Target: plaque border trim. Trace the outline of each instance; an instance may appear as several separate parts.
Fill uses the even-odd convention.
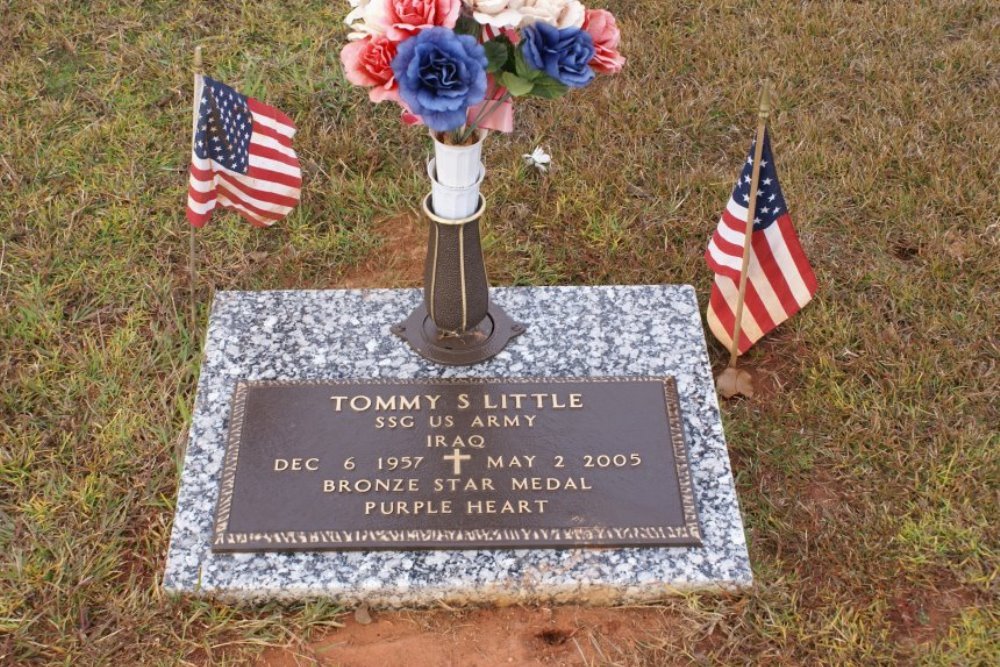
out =
[[[212,550],[222,552],[306,551],[302,545],[316,545],[314,550],[377,549],[373,544],[385,544],[387,549],[465,549],[495,541],[500,546],[483,548],[525,548],[513,546],[519,533],[524,540],[552,540],[546,547],[531,544],[527,548],[614,547],[615,543],[592,541],[596,539],[614,539],[633,542],[624,548],[638,548],[688,546],[701,547],[702,543],[686,441],[682,424],[676,378],[672,376],[561,377],[482,378],[359,378],[260,380],[238,380],[232,396],[230,418],[215,518]],[[240,445],[246,413],[246,400],[249,389],[259,387],[338,385],[417,385],[440,384],[460,385],[538,383],[563,384],[657,382],[662,384],[684,522],[684,526],[609,527],[465,529],[371,529],[232,533],[228,531]],[[256,549],[244,545],[257,544]]]

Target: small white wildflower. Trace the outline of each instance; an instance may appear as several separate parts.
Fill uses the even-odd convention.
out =
[[[551,164],[551,156],[541,147],[536,147],[532,153],[528,154],[523,154],[522,156],[529,167],[534,167],[542,172],[546,172]]]

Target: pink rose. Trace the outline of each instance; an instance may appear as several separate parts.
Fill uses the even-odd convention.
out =
[[[385,3],[383,19],[387,37],[395,41],[402,41],[429,27],[441,26],[453,29],[457,21],[462,4],[461,0],[380,0]]]
[[[391,63],[397,52],[397,43],[384,36],[376,35],[348,43],[341,51],[341,59],[344,66],[347,79],[355,85],[370,88],[369,93],[370,99],[375,103],[387,100],[399,101],[399,94]]]
[[[603,73],[612,74],[620,72],[627,60],[619,53],[620,33],[614,17],[610,12],[601,9],[595,10],[587,9],[582,29],[592,36],[595,48],[595,55],[589,64],[595,71]]]

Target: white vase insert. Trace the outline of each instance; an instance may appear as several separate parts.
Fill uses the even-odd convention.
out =
[[[479,176],[472,185],[463,187],[454,187],[443,184],[437,177],[436,158],[428,162],[427,169],[432,185],[431,205],[434,213],[442,218],[453,220],[464,219],[475,213],[479,205],[480,187],[485,176],[485,167],[481,162],[478,166]]]
[[[436,179],[441,185],[456,188],[473,186],[480,178],[480,168],[482,161],[482,150],[483,142],[489,131],[485,130],[477,130],[478,139],[475,144],[465,145],[452,145],[440,142],[433,132],[435,161],[437,166]]]

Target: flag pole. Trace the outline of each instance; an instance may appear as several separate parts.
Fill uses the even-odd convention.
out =
[[[190,309],[192,324],[192,332],[197,327],[196,301],[197,269],[196,250],[195,226],[189,223],[189,266],[190,288]],[[200,99],[199,79],[202,73],[202,45],[195,46],[193,65],[194,81],[192,117],[192,152],[194,148],[194,138],[196,134],[199,115]]]
[[[758,117],[758,123],[753,163],[746,223],[738,297],[735,312],[735,319],[728,368],[735,368],[739,352],[739,342],[742,326],[742,319],[748,274],[752,235],[756,208],[756,204],[765,131],[771,107],[770,98],[769,81],[765,79],[760,99]]]

